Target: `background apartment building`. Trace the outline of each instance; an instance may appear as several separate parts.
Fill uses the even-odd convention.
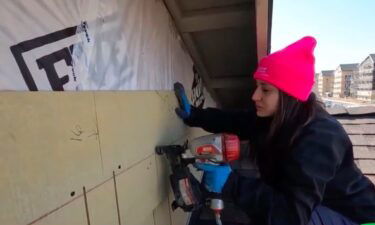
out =
[[[359,65],[358,70],[358,76],[356,76],[354,81],[357,85],[357,98],[360,100],[375,102],[375,54],[371,54],[364,59]]]
[[[333,97],[342,98],[351,96],[351,87],[352,81],[358,70],[358,64],[356,63],[354,64],[340,64],[336,69],[334,72]]]
[[[318,96],[320,96],[319,89],[319,73],[315,73],[314,76],[314,80],[315,82],[313,88],[313,92]]]
[[[334,81],[334,70],[324,70],[319,73],[318,83],[319,93],[322,97],[332,97],[333,93]]]

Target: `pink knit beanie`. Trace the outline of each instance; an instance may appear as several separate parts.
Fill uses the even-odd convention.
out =
[[[263,58],[260,62],[254,76],[255,79],[264,81],[273,85],[282,91],[302,101],[306,101],[311,93],[314,83],[314,65],[315,61],[313,52],[316,45],[316,41],[313,37],[307,36],[290,45],[283,49],[273,53]]]

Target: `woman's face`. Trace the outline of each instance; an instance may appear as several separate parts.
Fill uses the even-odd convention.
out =
[[[257,116],[262,117],[266,117],[273,116],[276,112],[278,105],[279,94],[279,90],[275,87],[274,86],[263,81],[257,80],[256,83],[256,89],[252,97],[252,99],[255,103]]]

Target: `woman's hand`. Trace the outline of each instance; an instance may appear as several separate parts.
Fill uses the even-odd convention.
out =
[[[189,101],[186,95],[184,88],[182,84],[178,82],[177,81],[174,85],[174,91],[177,99],[179,103],[179,107],[175,109],[176,114],[182,119],[186,119],[190,116],[191,112],[191,106]]]

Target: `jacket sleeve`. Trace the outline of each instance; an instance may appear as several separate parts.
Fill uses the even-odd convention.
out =
[[[242,139],[247,139],[251,136],[254,129],[256,115],[254,111],[226,111],[214,108],[200,109],[192,106],[191,112],[191,116],[183,122],[192,127],[198,127],[202,128],[206,131],[213,133],[219,133],[223,132],[232,133],[238,135]]]
[[[222,194],[229,196],[245,211],[253,218],[261,219],[259,224],[276,225],[305,225],[309,222],[313,209],[321,203],[325,190],[326,184],[334,177],[337,170],[343,159],[345,151],[350,143],[340,125],[333,123],[324,123],[318,128],[307,128],[297,139],[293,147],[291,152],[282,163],[280,172],[281,180],[277,186],[269,186],[260,179],[241,177],[234,173],[229,177]]]

